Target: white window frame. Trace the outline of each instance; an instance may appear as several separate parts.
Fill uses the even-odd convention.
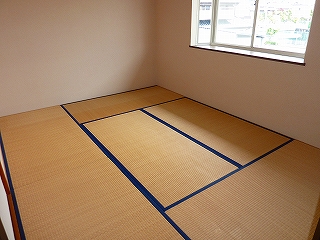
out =
[[[305,65],[305,61],[304,60],[305,54],[301,53],[269,49],[254,47],[253,44],[255,33],[256,20],[258,11],[259,4],[259,0],[256,0],[256,5],[255,9],[254,16],[253,30],[251,40],[251,46],[249,47],[216,43],[214,38],[218,12],[219,0],[212,0],[211,24],[211,28],[210,43],[198,43],[199,24],[199,20],[200,0],[192,0],[191,29],[191,35],[190,46],[193,47],[225,52],[261,58],[265,58],[279,61],[290,62]]]

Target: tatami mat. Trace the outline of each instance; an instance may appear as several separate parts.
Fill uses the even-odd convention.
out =
[[[156,86],[138,90],[64,105],[65,110],[59,106],[42,109],[0,118],[0,129],[10,173],[7,180],[12,181],[25,234],[27,239],[180,239],[184,236],[193,239],[291,239],[311,239],[320,215],[320,150],[295,140],[288,142],[289,138],[247,122],[191,100],[160,87]],[[231,161],[223,159],[206,149],[206,145],[243,165],[248,164],[244,168]],[[69,112],[82,125],[78,125],[65,111]],[[93,135],[107,148],[97,143]],[[164,126],[162,120],[174,127]],[[263,157],[250,165],[251,160]]]
[[[96,147],[87,137],[65,112],[60,106],[38,110],[26,113],[0,118],[1,133],[5,144],[6,154],[9,160],[11,174],[14,179],[14,187],[20,187],[26,185],[44,178],[50,177],[60,172],[61,170],[72,169],[89,164],[96,159],[104,156],[98,151],[91,151],[91,149]]]
[[[131,184],[115,167],[110,164],[105,164],[105,162],[97,161],[85,167],[63,172],[52,177],[41,180],[30,185],[19,188],[16,192],[27,239],[172,239],[180,239],[179,235],[151,204]]]
[[[173,208],[167,211],[169,215],[188,235],[192,239],[268,239],[291,240],[312,239],[316,224],[320,214],[319,202],[320,184],[319,174],[320,170],[320,150],[298,141],[294,141],[252,165],[201,193]]]
[[[284,143],[290,139],[242,120],[196,102],[189,99],[181,99],[168,103],[159,105],[145,109],[149,112],[207,145],[237,162],[243,165],[257,158]]]
[[[26,238],[31,239],[178,239],[182,237],[151,204],[98,148],[66,113],[61,107],[54,107],[0,118],[0,127],[15,193]]]
[[[214,181],[236,169],[235,166],[220,158],[186,138],[168,128],[140,111],[137,111],[94,122],[85,125],[115,156],[165,207],[175,202]]]
[[[168,101],[182,97],[181,95],[165,89],[158,86],[153,86],[155,87],[151,87],[128,92],[83,101],[64,105],[64,106],[79,123],[82,123],[125,112],[131,111],[136,109],[145,107]]]

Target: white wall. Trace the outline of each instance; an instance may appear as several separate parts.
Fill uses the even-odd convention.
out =
[[[7,115],[20,112],[108,94],[148,86],[155,84],[154,73],[154,45],[155,31],[154,27],[155,15],[155,1],[145,0],[96,0],[92,1],[84,0],[0,0],[0,116]]]
[[[190,39],[191,5],[191,0],[157,0],[157,80],[160,85],[217,108],[305,142],[320,148],[320,26],[320,1],[318,1],[315,11],[306,58],[306,66],[302,66],[217,52],[189,48]]]

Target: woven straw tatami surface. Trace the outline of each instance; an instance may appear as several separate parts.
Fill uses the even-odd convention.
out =
[[[182,97],[182,96],[178,94],[158,86],[157,86],[147,88],[129,92],[112,95],[79,102],[72,103],[64,105],[64,106],[77,120],[80,123],[86,122],[105,117],[149,106],[168,101]]]
[[[27,239],[180,239],[185,232],[191,239],[255,239],[283,240],[288,239],[311,239],[320,215],[320,149],[308,145],[273,132],[201,104],[160,87],[157,86],[64,105],[77,121],[85,124],[79,125],[59,106],[42,109],[0,118],[0,129],[10,173],[18,205],[25,234]],[[243,165],[257,159],[261,159],[240,169],[214,154],[212,149]],[[167,126],[150,114],[162,119],[177,129]],[[191,136],[193,140],[174,131],[178,129]],[[94,138],[92,134],[114,155],[115,159]],[[195,139],[203,143],[199,145],[193,141]],[[6,181],[6,176],[2,173],[2,181]],[[158,200],[164,207],[156,205]],[[212,148],[208,151],[203,144]],[[132,176],[139,180],[139,185]]]
[[[159,105],[146,109],[146,110],[209,146],[241,164],[245,164],[251,161],[284,143],[290,139],[265,129],[224,113],[191,100],[187,99],[181,99],[168,103]]]
[[[0,126],[10,170],[11,176],[24,229],[27,239],[180,239],[180,235],[96,146],[65,112],[61,107],[54,107],[6,117],[0,119]]]
[[[319,172],[320,168],[320,150],[295,140],[282,148],[225,180],[175,207],[167,211],[170,217],[193,239],[286,239],[291,240],[312,239],[316,224],[320,214],[319,198],[320,186]]]
[[[175,202],[236,169],[235,166],[220,158],[186,138],[148,116],[140,111],[137,111],[86,124],[86,126],[117,158],[165,207]]]

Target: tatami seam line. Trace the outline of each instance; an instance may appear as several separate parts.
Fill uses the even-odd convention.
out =
[[[133,184],[133,185],[137,187],[143,195],[148,196],[148,200],[159,210],[163,211],[164,208],[160,202],[151,194],[129,170],[111,153],[89,129],[85,126],[81,124],[80,127],[88,136],[100,149],[118,168]]]
[[[148,108],[160,105],[166,103],[174,102],[175,101],[185,98],[184,96],[182,97],[181,97],[174,99],[159,103],[155,104],[154,104],[140,108],[138,108],[123,112],[120,113],[107,116],[106,116],[99,118],[87,121],[79,123],[78,122],[77,120],[78,125],[79,124],[85,124],[101,120],[117,116],[125,114],[136,111],[140,110],[144,108]],[[61,106],[66,110],[66,109],[62,104]]]
[[[214,149],[198,140],[184,132],[165,121],[161,119],[147,111],[143,109],[141,109],[141,111],[150,117],[168,127],[172,130],[178,133],[195,143],[209,151],[226,161],[235,166],[238,168],[241,168],[242,166],[241,164],[237,162],[223,154]]]
[[[96,145],[116,166],[133,185],[140,191],[143,195],[158,211],[184,239],[190,239],[184,231],[165,213],[165,209],[163,205],[143,186],[137,178],[135,178],[133,174],[127,169],[125,167],[94,135],[84,124],[80,124],[76,121],[75,121],[77,124],[82,130]],[[75,119],[68,110],[61,105],[61,106],[72,119],[75,120]]]
[[[0,132],[0,145],[2,153],[6,173],[12,199],[14,207],[16,217],[18,224],[20,236],[22,240],[24,240],[26,239],[24,230],[18,205],[14,189],[12,182],[11,176],[8,163],[4,146],[4,143],[2,138],[1,131]]]
[[[204,148],[224,160],[237,167],[237,169],[225,175],[211,183],[181,199],[174,203],[164,208],[165,212],[166,211],[177,205],[194,196],[208,188],[220,182],[230,176],[250,165],[254,163],[275,151],[281,148],[294,140],[295,139],[289,138],[289,140],[255,159],[244,165],[242,165],[234,160],[228,157],[214,149],[196,139],[182,131],[172,125],[152,114],[144,109],[149,107],[142,108],[130,111],[130,112],[139,111],[143,112],[143,113],[157,121],[168,127],[172,130],[178,133],[187,138],[193,142]],[[187,97],[181,97],[181,98],[168,101],[169,102],[176,101]],[[163,102],[155,105],[162,105],[168,102]],[[72,115],[64,108],[69,115],[74,119]],[[239,120],[248,121],[239,118]],[[231,116],[234,116],[227,113],[225,113]],[[252,123],[253,125],[260,126]],[[98,121],[94,120],[90,122]],[[122,113],[117,115],[124,114]],[[195,100],[189,99],[193,101]],[[214,109],[216,108],[211,108]],[[216,110],[219,111],[221,110]],[[106,118],[101,118],[104,119]]]
[[[294,139],[246,120],[223,111],[184,96],[163,102],[155,104],[108,116],[80,123],[78,121],[66,108],[65,106],[73,103],[68,103],[59,105],[90,139],[117,167],[125,176],[147,199],[158,211],[175,229],[180,235],[186,239],[190,239],[187,235],[169,216],[166,212],[167,211],[220,182],[247,167],[262,159],[290,143],[295,140]],[[140,181],[115,157],[85,125],[85,124],[124,114],[136,111],[140,111],[150,117],[174,131],[180,134],[224,160],[237,167],[238,168],[234,170],[214,181],[177,201],[168,206],[164,207]],[[262,128],[279,135],[280,135],[289,139],[280,145],[251,161],[243,165],[205,144],[188,134],[184,132],[146,110],[148,108],[180,100],[182,99],[188,99],[241,120]],[[19,210],[18,205],[13,186],[3,140],[0,130],[0,145],[4,162],[4,164],[15,210],[21,237],[22,239],[26,239]],[[143,88],[127,91],[128,92],[144,89],[146,88]],[[106,95],[109,96],[125,93],[125,92],[118,93],[109,95]],[[147,88],[157,87],[157,85],[146,87]],[[106,96],[92,98],[93,99],[102,98]],[[76,102],[81,102],[92,99],[87,99]]]
[[[191,198],[209,188],[231,176],[258,161],[272,153],[276,151],[285,146],[293,141],[294,141],[294,139],[290,139],[290,140],[273,149],[245,165],[227,174],[211,183],[196,191],[181,199],[170,205],[165,208],[165,212],[166,211],[178,205]]]
[[[74,116],[66,109],[64,105],[60,105],[60,106],[68,115],[74,122],[75,120],[75,122],[79,127],[80,125],[80,124]]]
[[[165,102],[162,102],[154,105],[141,108],[118,114],[114,115],[113,116],[119,115],[127,113],[136,111],[140,111],[150,117],[185,137],[219,157],[233,165],[238,168],[207,185],[190,194],[179,200],[165,207],[160,204],[161,208],[160,210],[154,205],[158,210],[160,212],[163,214],[168,210],[174,207],[198,194],[229,177],[243,169],[249,166],[270,154],[274,152],[293,141],[294,139],[287,137],[289,140],[255,159],[244,165],[242,165],[239,163],[219,152],[182,131],[158,117],[152,114],[145,109],[148,108],[159,105],[183,99],[188,99],[184,95],[183,97]],[[219,110],[212,107],[211,108],[226,114],[254,125],[260,127],[262,127],[258,125],[250,122]],[[143,192],[142,192],[149,201],[153,204],[148,197],[149,193],[156,202],[158,201],[147,189],[147,197]],[[108,118],[112,116],[108,116],[103,118],[94,120],[87,122],[87,123],[96,121]],[[265,128],[263,128],[269,131],[284,136],[284,135],[278,133]],[[74,119],[74,117],[62,106],[69,115]],[[125,168],[121,163],[121,162],[114,157],[121,165]],[[81,126],[86,127],[82,124],[77,124],[82,128]],[[136,179],[143,188],[145,188],[140,182]],[[135,178],[131,173],[127,170],[130,175]],[[130,181],[132,182],[130,178],[125,174]],[[102,143],[100,143],[103,148],[105,148]],[[91,138],[88,133],[86,134]],[[199,103],[205,106],[205,104]],[[87,131],[91,133],[88,129]],[[92,134],[94,138],[96,137]],[[193,101],[195,100],[189,99]],[[101,149],[103,152],[105,151]],[[108,154],[106,154],[109,158]],[[121,171],[120,167],[118,167]]]
[[[287,141],[255,159],[244,165],[239,164],[239,163],[232,159],[219,152],[203,143],[189,135],[163,120],[152,114],[144,109],[140,109],[140,111],[141,111],[150,117],[166,126],[197,144],[218,156],[219,157],[223,159],[236,166],[238,169],[234,170],[218,179],[198,190],[181,199],[170,205],[165,208],[165,212],[166,211],[174,207],[192,197],[196,195],[210,187],[218,183],[234,174],[247,167],[274,152],[293,141],[294,139],[291,138]]]
[[[256,162],[272,153],[278,150],[288,144],[292,142],[293,141],[295,140],[291,138],[290,139],[277,147],[275,147],[275,148],[260,156],[255,159],[244,165],[243,166],[242,168],[244,168],[251,165]]]

